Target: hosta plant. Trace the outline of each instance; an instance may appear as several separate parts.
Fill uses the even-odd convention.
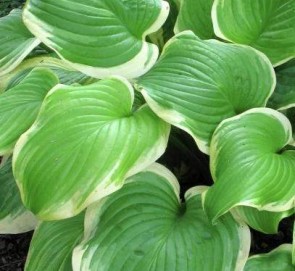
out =
[[[295,117],[295,71],[294,67],[295,47],[295,0],[289,0],[195,0],[114,0],[80,1],[28,0],[23,10],[17,9],[0,19],[0,194],[0,233],[20,233],[35,229],[25,268],[27,271],[50,270],[97,271],[149,270],[160,271],[290,271],[295,270],[295,246],[292,240],[266,253],[254,255],[250,252],[252,228],[266,234],[277,233],[280,221],[295,213],[295,148],[294,133]],[[203,180],[190,176],[189,186],[182,181],[183,172],[189,171],[181,160],[177,167],[169,167],[169,160],[179,160],[180,153],[197,162],[191,164],[195,171],[210,170],[213,181],[205,186]],[[199,151],[197,155],[184,140],[183,134],[190,137]],[[177,146],[176,151],[167,157],[167,144]],[[207,156],[210,161],[209,165],[201,161]]]

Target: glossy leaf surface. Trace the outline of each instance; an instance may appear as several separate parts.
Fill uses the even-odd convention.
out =
[[[70,86],[58,85],[46,97],[36,122],[18,141],[14,154],[14,171],[25,205],[42,219],[49,220],[60,219],[73,216],[95,201],[119,189],[123,184],[126,177],[136,173],[153,162],[161,156],[166,147],[170,130],[170,126],[155,115],[148,106],[141,107],[133,113],[132,108],[134,96],[133,88],[126,79],[114,77],[86,86]]]
[[[269,61],[266,57],[249,47],[227,44],[214,40],[203,41],[188,30],[176,36],[167,43],[157,64],[146,74],[138,79],[137,86],[154,112],[169,123],[182,129],[192,135],[201,150],[208,153],[211,137],[218,124],[223,120],[254,107],[263,107],[273,91],[275,84],[275,77],[273,69]]]
[[[210,271],[214,270],[225,271],[241,270],[245,263],[249,248],[249,231],[247,226],[237,223],[229,214],[223,217],[218,225],[213,226],[204,213],[201,202],[201,193],[207,188],[201,187],[195,187],[187,191],[184,204],[179,201],[179,185],[172,173],[162,166],[156,164],[144,171],[128,179],[123,188],[98,203],[91,206],[87,211],[85,219],[86,224],[85,237],[81,244],[75,248],[73,255],[73,270],[114,270],[118,271],[129,270],[154,271],[163,270],[188,271],[195,270]]]

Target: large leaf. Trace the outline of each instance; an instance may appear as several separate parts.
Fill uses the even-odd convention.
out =
[[[268,102],[268,106],[269,106],[275,109],[280,109],[280,110],[292,107],[295,107],[295,59],[294,59],[281,66],[276,69],[277,84],[275,90],[273,94]]]
[[[221,121],[253,107],[265,106],[267,100],[274,88],[275,82],[275,77],[273,69],[266,57],[249,47],[222,43],[215,40],[203,41],[188,30],[176,36],[168,42],[157,64],[146,74],[138,79],[137,86],[154,112],[169,123],[183,129],[193,136],[200,149],[208,154],[209,143],[214,130]]]
[[[244,269],[244,271],[295,271],[295,267],[292,263],[292,245],[290,244],[283,244],[269,253],[265,254],[256,255],[249,258]]]
[[[32,124],[36,118],[42,103],[48,91],[58,83],[57,77],[50,70],[42,68],[37,68],[30,72],[18,85],[6,92],[0,95],[0,155],[11,153],[17,140]]]
[[[289,210],[284,211],[280,212],[260,211],[255,208],[246,206],[240,206],[233,209],[232,212],[233,213],[247,224],[252,228],[258,231],[262,232],[266,234],[274,234],[278,232],[278,230],[279,224],[282,219],[287,217],[295,213],[295,209],[293,207]]]
[[[32,230],[35,228],[37,221],[33,214],[26,209],[25,208],[22,203],[19,192],[12,173],[11,160],[10,158],[2,162],[0,166],[0,234],[13,234],[25,232]]]
[[[169,6],[167,2],[160,0],[131,0],[127,1],[109,0],[103,0],[93,1],[85,0],[77,1],[73,0],[67,1],[45,0],[29,0],[25,8],[23,14],[23,18],[26,25],[39,39],[49,47],[57,52],[60,57],[70,62],[72,66],[86,74],[95,77],[101,78],[106,76],[115,74],[124,76],[130,78],[136,77],[144,73],[153,66],[158,56],[158,46],[145,42],[146,35],[155,32],[165,21],[169,12]]]
[[[41,222],[37,227],[32,238],[28,255],[25,267],[25,271],[41,271],[45,270],[60,271],[68,271],[72,270],[72,252],[74,248],[82,239],[84,230],[84,212],[77,216],[63,220],[46,222]]]
[[[101,201],[91,206],[87,210],[85,220],[85,237],[81,244],[73,250],[73,267],[74,271],[83,270],[101,270],[105,271],[112,270],[120,271],[127,270],[156,271],[163,270],[188,271],[195,270],[210,271],[214,270],[223,271],[241,270],[245,263],[248,254],[250,242],[248,226],[237,223],[229,214],[224,217],[217,226],[213,226],[204,214],[201,202],[201,193],[206,188],[202,187],[195,187],[187,192],[185,196],[186,202],[181,204],[179,196],[179,185],[172,173],[158,163],[127,180],[123,188]]]
[[[191,30],[198,36],[202,39],[206,39],[213,38],[214,34],[212,22],[211,17],[211,11],[214,0],[180,0],[180,9],[178,17],[176,23],[174,32],[178,33],[185,30]]]
[[[57,58],[53,57],[49,55],[43,55],[41,56],[35,57],[28,59],[24,60],[18,67],[9,73],[4,76],[0,78],[0,92],[5,91],[15,86],[20,83],[23,78],[35,67],[40,67],[47,68],[53,71],[57,76],[61,84],[65,84],[70,85],[75,83],[84,84],[89,84],[95,81],[99,80],[90,77],[80,72],[75,70],[63,61]]]
[[[294,57],[295,57],[295,0],[215,0],[212,11],[212,17],[215,34],[219,37],[236,43],[247,44],[261,51],[267,55],[275,66],[279,65]]]
[[[210,169],[215,183],[205,194],[205,198],[204,207],[210,219],[214,220],[235,206],[242,205],[254,207],[260,210],[270,211],[275,212],[284,211],[294,208],[295,190],[295,151],[289,150],[284,151],[283,149],[292,139],[292,131],[290,123],[284,115],[274,110],[266,108],[255,108],[235,117],[225,120],[219,125],[214,133],[210,150]]]
[[[22,21],[21,14],[21,10],[15,9],[8,15],[4,17],[0,18],[0,76],[1,76],[13,70],[40,42],[40,41],[33,36],[24,25]]]
[[[126,79],[114,77],[86,86],[67,86],[59,85],[50,92],[44,102],[39,115],[33,126],[18,141],[14,154],[14,171],[25,205],[37,215],[44,220],[60,219],[73,216],[95,201],[119,189],[123,184],[125,178],[140,171],[161,156],[166,147],[170,130],[170,126],[155,115],[146,105],[132,113],[132,106],[134,97],[133,88]]]

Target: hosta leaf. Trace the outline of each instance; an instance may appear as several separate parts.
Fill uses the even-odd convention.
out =
[[[73,271],[84,270],[114,270],[118,271],[125,270],[141,271],[176,270],[228,271],[239,270],[244,266],[249,251],[249,231],[246,225],[237,223],[229,214],[223,217],[218,226],[213,226],[204,213],[201,202],[201,193],[205,187],[196,187],[188,191],[185,196],[187,202],[181,203],[179,197],[179,185],[172,173],[158,163],[128,179],[123,188],[87,209],[85,220],[85,237],[81,244],[73,250]]]
[[[0,18],[0,76],[1,76],[13,70],[40,42],[40,41],[33,36],[24,25],[22,21],[21,14],[22,14],[21,10],[15,9],[8,15],[4,17]]]
[[[261,51],[266,54],[275,66],[279,65],[294,57],[295,57],[295,0],[290,0],[216,0],[213,5],[212,16],[215,34],[219,37],[236,43],[247,44]]]
[[[275,90],[273,94],[268,102],[268,105],[275,109],[285,109],[291,107],[295,107],[295,59],[294,59],[281,66],[276,69],[277,84]]]
[[[19,84],[8,91],[0,95],[0,155],[11,153],[17,140],[32,124],[36,118],[42,103],[48,91],[58,83],[57,77],[49,70],[42,68],[37,68],[29,73]]]
[[[40,271],[45,270],[64,271],[68,271],[72,270],[72,252],[74,248],[81,240],[83,236],[84,226],[84,213],[82,213],[77,216],[63,220],[46,222],[41,222],[35,231],[31,242],[25,269],[27,271]]]
[[[273,68],[266,58],[249,47],[222,43],[216,40],[202,41],[191,32],[187,31],[176,36],[168,42],[157,64],[146,74],[137,81],[137,88],[141,91],[147,102],[154,112],[169,123],[183,129],[193,136],[199,147],[202,151],[208,153],[209,143],[213,132],[218,124],[223,120],[253,107],[264,106],[274,87],[275,79]]]
[[[10,158],[0,164],[0,229],[0,234],[15,234],[29,231],[34,229],[36,225],[37,221],[33,214],[26,209],[25,208],[22,203],[19,192],[12,173],[11,162]]]
[[[65,84],[70,85],[74,83],[85,84],[89,84],[95,81],[99,80],[90,77],[80,72],[75,70],[63,61],[57,58],[46,55],[35,57],[23,61],[17,68],[4,76],[0,78],[0,93],[19,84],[24,77],[35,67],[40,67],[47,68],[53,71],[58,77],[61,84]]]
[[[114,77],[86,86],[67,86],[59,85],[51,91],[45,99],[39,115],[33,126],[18,141],[14,154],[14,171],[25,205],[43,220],[49,220],[60,219],[73,216],[95,201],[119,189],[123,184],[125,178],[140,171],[161,156],[166,147],[171,126],[158,118],[146,105],[132,113],[133,98],[134,94],[131,85],[126,79]]]
[[[148,39],[150,39],[152,43],[156,44],[160,50],[163,49],[164,46],[167,41],[174,36],[174,34],[173,30],[177,17],[178,13],[178,9],[179,9],[177,4],[175,0],[171,0],[166,1],[169,3],[170,8],[169,15],[166,20],[162,27],[157,31],[149,35],[148,34]]]
[[[265,254],[256,255],[249,258],[244,269],[244,271],[295,271],[295,267],[292,263],[291,250],[292,252],[292,245],[290,244],[284,244],[270,252]]]
[[[160,0],[131,0],[127,1],[107,0],[90,1],[86,0],[77,1],[73,0],[56,2],[55,0],[29,0],[25,8],[23,14],[23,18],[26,25],[30,30],[36,36],[49,47],[57,52],[60,57],[70,62],[73,67],[91,76],[99,78],[115,74],[124,76],[130,78],[136,77],[144,73],[153,66],[158,56],[158,48],[154,45],[145,41],[146,35],[155,32],[165,21],[169,12],[169,6],[167,2]]]
[[[241,206],[233,209],[232,212],[238,217],[242,220],[246,222],[250,227],[258,231],[262,232],[266,234],[274,234],[278,232],[278,228],[279,224],[282,219],[291,215],[295,213],[295,209],[293,207],[289,210],[280,212],[260,211],[255,208],[246,206]]]
[[[214,0],[181,0],[180,3],[181,4],[178,18],[177,19],[174,32],[178,33],[185,30],[192,30],[196,35],[202,39],[209,39],[214,37],[214,33],[213,28],[211,17],[211,11]]]
[[[210,219],[214,220],[226,212],[233,207],[240,205],[250,206],[262,210],[276,212],[284,211],[294,208],[295,190],[295,184],[294,180],[295,176],[295,151],[289,150],[284,151],[283,149],[292,139],[291,125],[287,118],[282,114],[274,110],[266,108],[255,108],[235,117],[225,120],[219,125],[214,133],[210,150],[210,169],[215,183],[205,194],[205,198],[204,207]]]

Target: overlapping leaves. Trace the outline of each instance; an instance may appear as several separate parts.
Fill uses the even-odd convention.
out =
[[[39,115],[35,123],[18,141],[14,154],[14,172],[25,205],[43,220],[60,219],[72,216],[78,213],[93,202],[119,189],[123,184],[125,178],[139,171],[157,159],[164,152],[168,139],[170,128],[168,124],[158,118],[146,105],[132,113],[132,107],[134,96],[133,90],[129,82],[122,78],[113,77],[87,86],[67,86],[59,85],[50,91],[44,102]]]
[[[0,77],[11,71],[37,46],[40,42],[37,38],[32,35],[25,26],[22,21],[22,11],[18,9],[15,9],[8,15],[4,17],[0,18]]]
[[[201,193],[205,187],[196,187],[186,192],[186,203],[181,203],[179,197],[179,185],[174,176],[162,166],[158,165],[153,166],[130,178],[122,188],[102,201],[91,206],[87,211],[85,219],[86,220],[85,237],[79,246],[75,248],[73,255],[73,270],[151,270],[182,270],[186,271],[197,270],[210,271],[215,270],[224,271],[241,270],[245,263],[249,248],[249,232],[246,226],[235,221],[230,214],[224,216],[217,226],[213,226],[204,214],[201,203]]]
[[[275,66],[279,65],[290,59],[295,57],[295,0],[261,0],[257,1],[253,0],[216,0],[213,5],[212,16],[215,34],[219,37],[236,43],[247,44],[265,53]]]
[[[274,88],[275,81],[274,72],[269,62],[265,57],[249,47],[227,44],[214,40],[202,41],[191,32],[184,32],[172,38],[167,44],[157,64],[146,74],[138,79],[137,84],[150,107],[162,118],[169,123],[182,129],[191,134],[202,151],[208,153],[211,137],[218,124],[223,120],[253,107],[263,107]]]
[[[148,0],[142,1],[134,0],[126,1],[106,0],[90,1],[86,0],[78,1],[73,0],[69,1],[41,0],[29,0],[25,8],[23,14],[23,18],[26,25],[30,30],[36,36],[49,47],[56,51],[62,58],[71,63],[72,66],[86,74],[94,77],[101,78],[110,75],[121,75],[130,78],[136,77],[142,74],[151,68],[155,62],[158,56],[158,47],[145,41],[146,35],[155,32],[165,21],[169,12],[169,6],[167,2],[160,0]]]
[[[274,110],[265,108],[259,109],[252,109],[240,115],[224,121],[220,124],[214,133],[210,150],[210,167],[215,183],[206,193],[204,199],[204,207],[211,220],[215,220],[234,206],[241,205],[251,206],[263,210],[276,212],[289,210],[294,207],[295,193],[294,171],[295,165],[295,150],[283,150],[286,145],[292,141],[292,131],[290,123],[284,115]]]

